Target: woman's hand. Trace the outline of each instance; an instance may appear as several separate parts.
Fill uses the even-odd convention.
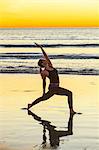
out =
[[[35,43],[35,45],[41,48],[43,47],[37,43]]]
[[[42,47],[42,46],[36,43],[35,42],[36,46],[40,47],[44,56],[50,67],[54,67],[53,66],[48,56]]]

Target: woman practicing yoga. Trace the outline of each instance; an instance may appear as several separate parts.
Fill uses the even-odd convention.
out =
[[[42,47],[43,46],[38,45],[40,44],[35,43],[37,46],[41,48],[43,54],[45,59],[40,59],[38,62],[38,64],[40,68],[40,72],[43,82],[43,96],[42,96],[38,98],[30,104],[28,104],[28,109],[30,109],[30,108],[38,103],[46,100],[53,96],[54,94],[59,95],[64,95],[68,97],[68,103],[70,111],[70,113],[74,114],[76,112],[73,109],[73,103],[72,92],[66,89],[59,87],[59,78],[57,70],[54,68],[50,60],[45,52]],[[47,89],[49,89],[47,93],[45,93],[46,83],[46,77],[48,77],[50,81],[49,88]]]

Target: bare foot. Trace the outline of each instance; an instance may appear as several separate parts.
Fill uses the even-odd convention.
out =
[[[28,111],[31,107],[31,104],[28,104],[28,109],[27,107]]]
[[[72,109],[70,109],[70,114],[76,114],[78,112],[76,112]]]
[[[76,112],[72,109],[70,109],[70,114],[75,115],[73,114],[77,114],[81,115],[83,113]]]

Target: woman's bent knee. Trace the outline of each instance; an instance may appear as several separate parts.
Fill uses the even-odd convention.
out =
[[[72,96],[72,92],[69,90],[67,90],[67,92],[68,96]]]

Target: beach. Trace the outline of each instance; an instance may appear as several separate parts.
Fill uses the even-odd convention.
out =
[[[56,95],[46,101],[42,102],[35,106],[30,109],[32,113],[28,114],[27,110],[22,110],[21,108],[27,107],[27,104],[30,103],[40,96],[42,95],[42,82],[41,78],[39,74],[0,74],[0,84],[1,82],[0,89],[0,150],[31,150],[52,149],[50,145],[49,134],[49,127],[52,128],[53,126],[57,127],[53,130],[57,133],[56,131],[68,131],[69,111],[67,100],[67,97],[63,96],[58,96]],[[79,75],[69,75],[63,74],[65,75],[60,75],[60,86],[70,90],[73,92],[73,99],[74,107],[75,111],[82,113],[81,116],[77,114],[73,116],[72,121],[72,134],[70,135],[59,137],[59,146],[53,149],[67,150],[98,150],[99,146],[99,100],[98,102],[99,96],[99,91],[98,93],[99,85],[99,76],[93,76],[85,75],[87,76]],[[43,140],[44,124],[42,125],[42,120],[46,120],[43,123],[47,123],[46,128],[46,145],[44,148]],[[47,81],[47,87],[49,82]],[[41,119],[39,122],[39,117]],[[34,115],[33,117],[32,112]]]
[[[99,150],[99,9],[99,0],[24,0],[1,0],[0,3],[0,74],[0,150]],[[46,92],[45,89],[45,84],[46,86]]]
[[[4,29],[0,28],[0,150],[43,150],[41,149],[50,150],[54,149],[65,150],[98,150],[99,144],[99,28],[15,28],[6,28]],[[36,47],[35,42],[41,44],[48,55],[53,65],[58,71],[60,79],[60,86],[67,89],[71,90],[73,94],[73,102],[74,110],[81,114],[70,115],[68,106],[67,97],[55,95],[48,100],[40,103],[32,108],[28,111],[25,109],[21,109],[27,107],[28,103],[30,103],[42,95],[42,81],[39,72],[38,60],[41,58],[44,58],[40,48]],[[49,80],[47,78],[47,83],[46,92],[49,84]]]

